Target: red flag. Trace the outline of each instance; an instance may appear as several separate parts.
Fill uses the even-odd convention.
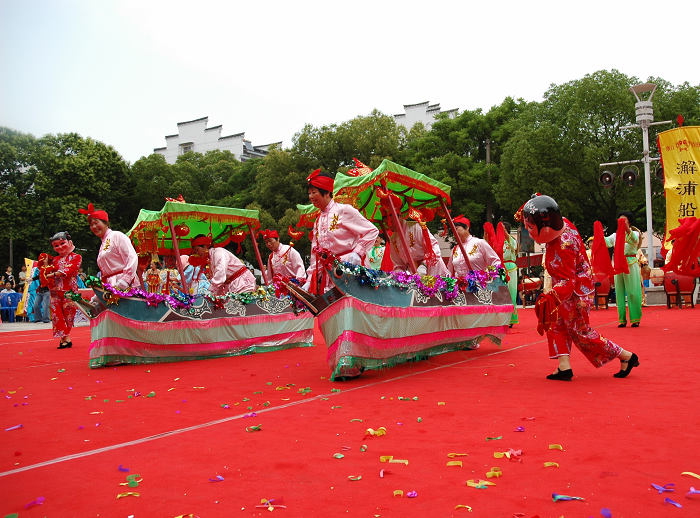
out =
[[[626,229],[625,221],[621,216],[618,221],[614,251],[614,274],[629,274],[629,269],[626,256],[625,255]]]
[[[603,273],[613,277],[614,273],[605,241],[604,232],[602,224],[600,221],[594,221],[594,236],[591,248],[591,262],[594,273]]]

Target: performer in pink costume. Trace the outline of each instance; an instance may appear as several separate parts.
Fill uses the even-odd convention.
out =
[[[450,276],[450,272],[442,259],[439,245],[436,239],[426,228],[431,254],[427,252],[424,232],[420,222],[405,220],[399,217],[399,224],[405,233],[411,256],[417,268],[417,273],[422,275],[441,276]],[[398,232],[394,231],[392,218],[386,217],[387,225],[393,232],[389,242],[394,270],[410,271],[408,259],[405,255]]]
[[[74,252],[75,247],[68,232],[58,232],[50,240],[51,244],[58,255],[51,258],[51,274],[53,282],[49,283],[50,291],[50,301],[53,336],[60,338],[58,349],[69,348],[73,345],[69,335],[72,329],[77,309],[74,303],[65,297],[65,292],[69,290],[78,292],[77,274],[82,262],[82,257]]]
[[[291,246],[280,244],[279,235],[277,231],[268,229],[261,232],[265,245],[271,252],[267,264],[268,280],[271,281],[275,275],[280,275],[287,278],[295,278],[301,282],[305,281],[306,274],[302,258],[298,251]]]
[[[332,198],[334,179],[326,173],[322,173],[317,168],[307,179],[309,199],[314,206],[320,209],[320,213],[314,224],[311,247],[312,251],[304,289],[313,293],[321,294],[332,288],[332,281],[328,276],[326,270],[321,268],[318,259],[318,253],[326,249],[334,254],[339,260],[355,264],[363,264],[368,252],[372,247],[379,232],[377,228],[352,206],[335,202]],[[321,285],[317,292],[317,284]]]
[[[502,266],[499,256],[485,240],[477,238],[470,234],[470,220],[462,215],[460,215],[453,219],[457,233],[457,237],[463,244],[464,249],[468,256],[469,262],[465,261],[459,246],[455,246],[453,250],[448,264],[448,268],[451,274],[455,277],[462,277],[472,270],[484,270],[490,266],[497,268]]]
[[[212,294],[221,296],[228,292],[234,293],[253,292],[256,288],[255,278],[241,260],[223,247],[212,247],[212,241],[209,236],[199,235],[191,240],[193,253],[188,260],[192,265],[194,256],[207,259],[211,273],[211,284],[209,288]]]
[[[552,278],[552,290],[544,293],[538,298],[536,310],[540,320],[538,332],[547,334],[551,359],[558,359],[558,370],[547,376],[547,379],[569,381],[573,376],[570,361],[571,347],[573,343],[596,368],[615,358],[620,358],[621,368],[614,376],[620,378],[626,377],[639,363],[637,355],[625,350],[590,327],[589,316],[594,291],[591,266],[586,254],[584,243],[573,224],[561,216],[558,205],[548,196],[537,195],[525,203],[515,216],[516,221],[522,221],[534,241],[546,245],[545,265]]]
[[[97,258],[97,263],[101,273],[101,281],[121,291],[126,291],[137,283],[136,279],[138,262],[138,257],[129,238],[121,232],[112,230],[109,226],[109,219],[106,211],[94,208],[91,202],[86,209],[78,209],[81,213],[86,214],[91,232],[101,239],[101,243]]]

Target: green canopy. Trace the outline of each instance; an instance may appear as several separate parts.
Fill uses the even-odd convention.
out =
[[[156,253],[160,255],[174,255],[170,224],[171,220],[177,236],[180,252],[188,254],[191,250],[190,240],[200,234],[211,235],[214,246],[224,246],[230,242],[242,242],[251,230],[257,230],[260,226],[258,211],[178,202],[168,200],[160,211],[141,210],[135,224],[127,233],[139,254]]]
[[[338,173],[335,179],[334,190],[334,199],[339,202],[354,205],[369,221],[380,222],[382,217],[378,207],[380,200],[377,192],[377,188],[389,191],[401,198],[402,205],[400,211],[407,210],[409,206],[415,209],[436,209],[441,206],[440,199],[444,200],[447,205],[451,204],[450,193],[451,187],[427,176],[385,159],[377,168],[367,174],[359,176],[354,176]]]

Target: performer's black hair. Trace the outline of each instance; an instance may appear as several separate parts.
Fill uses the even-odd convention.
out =
[[[49,241],[52,243],[55,241],[62,240],[66,240],[70,241],[72,239],[71,238],[70,234],[66,231],[60,231],[55,234],[51,237]]]

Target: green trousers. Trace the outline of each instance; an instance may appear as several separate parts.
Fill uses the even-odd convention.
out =
[[[641,319],[642,307],[642,295],[640,269],[639,265],[636,261],[628,265],[630,274],[618,274],[614,276],[616,301],[618,312],[618,319],[620,324],[627,323],[626,310],[629,305],[629,321],[632,323],[639,323]]]
[[[512,270],[508,269],[509,280],[508,283],[508,288],[513,302],[514,310],[511,316],[510,325],[514,324],[519,322],[518,318],[517,309],[517,292],[518,276],[518,272],[517,268],[513,268]],[[510,261],[506,261],[507,263],[511,263]],[[516,263],[512,263],[513,265]]]

